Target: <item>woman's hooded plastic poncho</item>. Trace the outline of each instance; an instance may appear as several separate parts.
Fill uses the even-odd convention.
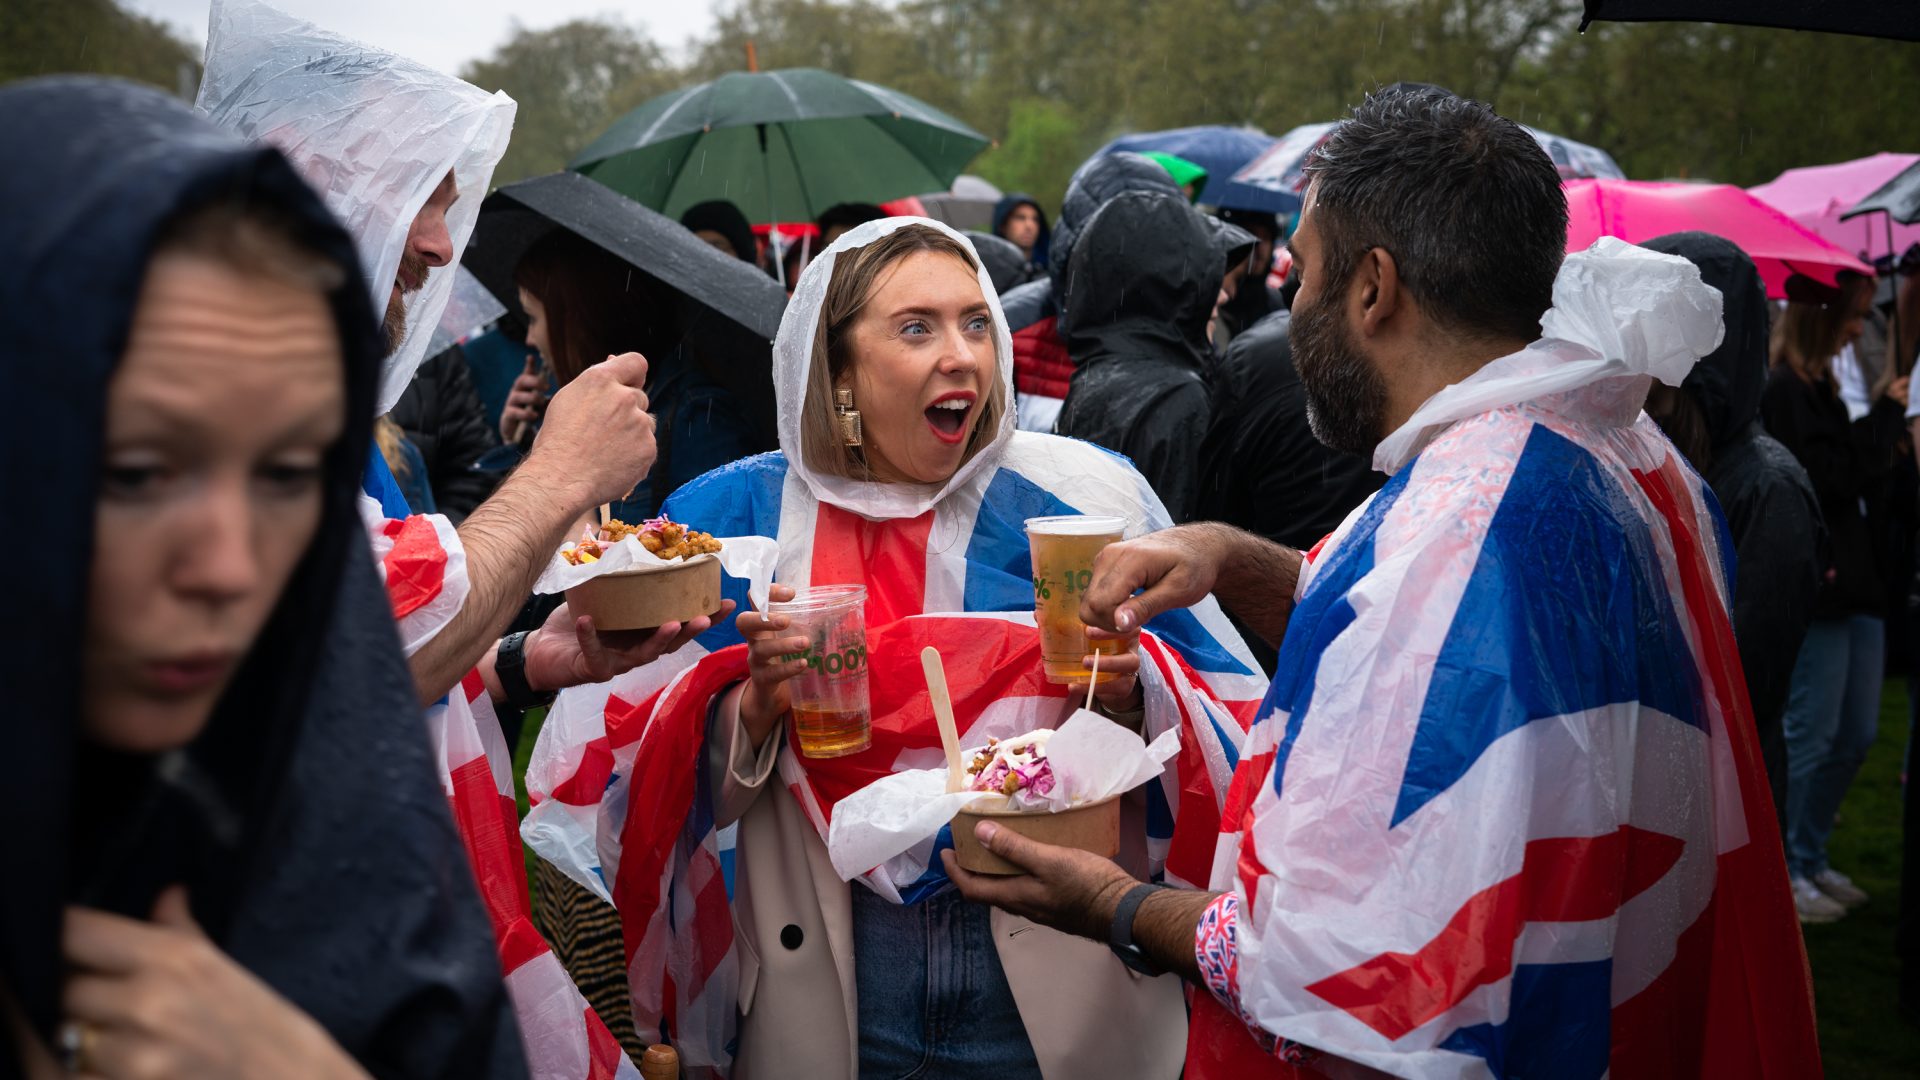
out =
[[[55,1025],[62,979],[58,927],[62,906],[79,902],[145,918],[160,888],[186,883],[196,917],[227,952],[313,1018],[377,1077],[519,1076],[525,1074],[487,924],[434,774],[414,692],[372,564],[357,508],[382,348],[350,240],[276,149],[246,145],[157,91],[111,80],[56,78],[0,89],[0,243],[10,255],[0,270],[0,323],[8,382],[33,407],[0,429],[0,460],[34,465],[0,470],[0,496],[16,514],[2,560],[11,612],[0,672],[7,696],[9,858],[20,871],[0,893],[0,981],[43,1036]],[[204,732],[183,750],[155,759],[112,754],[86,745],[76,728],[108,384],[124,350],[145,269],[161,230],[183,213],[229,198],[290,214],[309,243],[349,268],[348,282],[331,297],[347,370],[347,428],[324,462],[324,515],[313,542]],[[18,1065],[0,1034],[0,1074]]]
[[[1046,684],[1040,666],[1025,518],[1060,514],[1110,514],[1125,518],[1129,537],[1168,526],[1167,515],[1145,480],[1121,458],[1083,442],[1015,431],[1010,409],[985,447],[941,485],[880,484],[817,473],[800,460],[801,407],[821,307],[838,257],[914,222],[965,242],[963,235],[924,219],[895,218],[864,224],[844,235],[807,268],[787,309],[774,349],[781,452],[755,457],[706,475],[677,492],[666,508],[673,519],[716,534],[776,537],[780,548],[775,580],[792,585],[865,584],[874,747],[832,762],[802,759],[791,744],[779,752],[780,798],[797,797],[824,839],[836,800],[895,769],[932,766],[942,754],[918,664],[922,646],[942,649],[964,744],[1057,724],[1074,709],[1065,688]],[[722,906],[722,854],[700,768],[710,701],[746,675],[745,649],[730,622],[672,657],[602,685],[563,692],[547,722],[528,774],[535,806],[522,831],[537,852],[621,909],[637,1020],[644,1034],[672,1015],[675,1041],[689,1066],[726,1068],[738,990],[731,920]],[[1147,738],[1177,726],[1183,749],[1159,782],[1147,784],[1148,852],[1168,880],[1201,883],[1210,872],[1220,803],[1252,701],[1266,682],[1215,603],[1153,619],[1142,645]],[[892,901],[913,902],[947,885],[936,852],[951,842],[944,832],[856,879]],[[978,279],[993,319],[997,375],[1011,402],[1011,344],[994,290],[983,270]],[[724,594],[746,606],[746,584],[729,578]]]
[[[445,218],[453,249],[448,265],[431,268],[425,288],[407,299],[406,339],[385,361],[377,399],[377,414],[391,410],[419,367],[453,289],[455,274],[495,168],[507,147],[517,105],[503,92],[490,93],[402,57],[346,38],[252,0],[212,0],[204,76],[195,105],[215,122],[251,141],[271,142],[286,154],[355,238],[376,312],[385,313],[413,219],[448,172],[455,175],[459,196]]]

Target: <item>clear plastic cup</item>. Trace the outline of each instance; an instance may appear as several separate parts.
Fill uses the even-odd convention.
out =
[[[809,669],[789,681],[792,719],[802,754],[811,758],[834,758],[859,752],[871,746],[871,727],[864,615],[865,587],[849,585],[828,585],[798,590],[793,600],[768,603],[768,613],[785,615],[792,621],[785,635],[807,637],[810,643],[804,651],[786,656],[787,660],[807,660]]]
[[[1078,613],[1085,592],[1091,583],[1094,560],[1103,548],[1121,539],[1126,525],[1122,518],[1077,515],[1027,519],[1025,525],[1030,544],[1036,620],[1042,646],[1044,671],[1050,683],[1085,685],[1095,675],[1082,661],[1089,654],[1115,655],[1129,650],[1129,641],[1108,640],[1090,644]],[[1095,681],[1104,682],[1115,676],[1102,671]]]

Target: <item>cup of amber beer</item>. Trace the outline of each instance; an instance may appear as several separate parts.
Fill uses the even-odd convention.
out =
[[[1092,651],[1111,656],[1128,650],[1129,643],[1122,640],[1104,640],[1090,645],[1079,612],[1082,600],[1092,580],[1094,560],[1103,548],[1122,539],[1125,524],[1122,518],[1078,515],[1027,519],[1025,525],[1030,544],[1036,623],[1039,630],[1045,675],[1053,684],[1085,684],[1095,677],[1082,661]],[[1102,671],[1096,679],[1101,683],[1115,677]]]
[[[866,591],[863,586],[829,585],[797,590],[793,600],[768,603],[768,612],[789,617],[788,635],[809,638],[807,649],[783,659],[807,661],[808,668],[789,683],[792,720],[802,755],[812,758],[833,758],[860,752],[872,743],[864,612]]]

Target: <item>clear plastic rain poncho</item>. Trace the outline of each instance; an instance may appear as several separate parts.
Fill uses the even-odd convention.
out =
[[[217,123],[249,139],[271,143],[283,150],[354,236],[378,312],[386,312],[411,223],[441,180],[452,171],[460,194],[445,218],[453,247],[449,265],[432,268],[424,289],[408,297],[406,339],[385,362],[377,403],[380,414],[392,408],[420,365],[453,289],[455,274],[495,168],[507,147],[517,105],[505,93],[487,93],[467,83],[381,49],[346,38],[252,0],[213,0],[204,76],[195,105]]]
[[[1713,495],[1640,408],[1653,378],[1674,386],[1721,338],[1721,298],[1690,262],[1607,239],[1564,260],[1539,340],[1436,393],[1379,447],[1373,462],[1392,479],[1339,527],[1304,570],[1273,680],[1232,785],[1212,888],[1227,893],[1201,922],[1197,956],[1211,995],[1196,995],[1190,1078],[1293,1076],[1281,1062],[1314,1057],[1307,1074],[1455,1078],[1517,1075],[1671,1077],[1818,1075],[1810,996],[1771,802],[1728,612],[1732,552]],[[1281,1040],[1263,1048],[1249,1031]]]
[[[1122,517],[1129,536],[1169,526],[1167,514],[1143,477],[1118,456],[1078,440],[1015,431],[1005,414],[984,447],[949,479],[936,485],[886,484],[821,474],[801,461],[801,418],[821,310],[838,259],[909,224],[926,225],[966,246],[964,235],[925,219],[893,218],[861,225],[841,237],[807,268],[785,313],[773,354],[782,453],[760,455],[707,474],[679,489],[665,507],[672,519],[718,535],[771,537],[779,543],[775,581],[791,585],[863,584],[873,747],[833,761],[804,758],[786,736],[772,743],[776,776],[760,799],[795,799],[824,844],[840,800],[897,770],[930,767],[943,759],[919,661],[923,646],[941,649],[963,746],[1058,725],[1085,699],[1045,680],[1035,622],[1036,597],[1024,520],[1044,515],[1095,514]],[[672,1018],[672,1036],[689,1070],[727,1070],[748,950],[737,950],[720,869],[730,863],[734,830],[716,831],[703,762],[710,704],[746,674],[745,646],[730,620],[671,656],[602,684],[563,691],[546,720],[526,775],[534,805],[521,830],[532,849],[621,909],[637,1024],[651,1034]],[[1180,754],[1138,792],[1146,807],[1141,868],[1197,885],[1211,872],[1219,804],[1246,720],[1267,682],[1215,602],[1152,619],[1141,641],[1145,736],[1176,735]],[[951,842],[944,830],[853,876],[853,885],[899,903],[914,903],[948,887],[938,852]],[[1011,398],[1012,348],[995,292],[984,270],[976,276],[994,326],[995,376]],[[784,1049],[752,1040],[752,1018],[738,1040],[745,1073]],[[722,595],[747,605],[747,583],[728,575]],[[1171,1061],[1142,1061],[1145,1071],[1177,1072],[1177,1045]],[[1163,982],[1168,1010],[1181,1009],[1172,984]]]

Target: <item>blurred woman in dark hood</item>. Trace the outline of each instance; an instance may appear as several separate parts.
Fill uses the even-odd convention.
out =
[[[10,384],[35,408],[0,432],[0,458],[34,467],[6,469],[0,496],[19,516],[3,563],[14,614],[0,672],[9,700],[11,859],[31,871],[0,893],[0,1074],[47,1075],[56,1046],[72,1072],[121,1077],[137,1061],[177,1076],[513,1076],[524,1071],[486,924],[430,765],[423,725],[356,509],[383,347],[352,243],[277,150],[246,146],[158,92],[100,79],[48,79],[0,89],[0,198],[9,208],[0,236],[8,253],[0,314]]]
[[[1768,310],[1764,287],[1751,259],[1731,242],[1708,233],[1690,232],[1657,237],[1640,246],[1689,259],[1701,270],[1702,280],[1722,293],[1725,334],[1719,347],[1696,364],[1679,389],[1655,382],[1645,408],[1711,486],[1725,513],[1738,560],[1731,615],[1777,812],[1784,809],[1787,782],[1786,749],[1781,727],[1793,667],[1812,617],[1823,568],[1824,528],[1817,499],[1806,472],[1790,450],[1767,433],[1760,422],[1761,398],[1768,381]]]

